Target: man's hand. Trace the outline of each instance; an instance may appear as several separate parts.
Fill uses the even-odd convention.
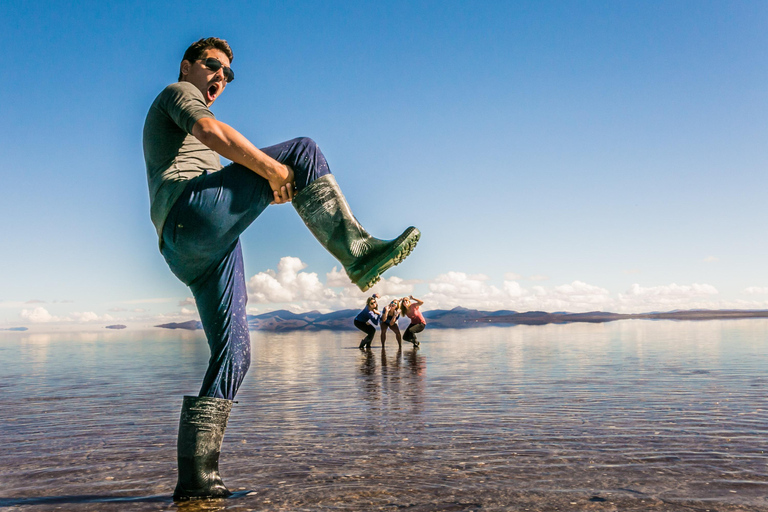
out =
[[[272,204],[281,204],[292,201],[295,191],[294,176],[294,172],[291,167],[284,165],[285,173],[285,178],[277,177],[271,180],[268,180],[273,192],[273,199]]]
[[[273,204],[279,204],[290,202],[295,194],[294,171],[289,167],[273,159],[254,146],[249,140],[232,127],[213,118],[202,118],[196,122],[191,133],[205,145],[220,155],[250,169],[267,180],[273,192]]]

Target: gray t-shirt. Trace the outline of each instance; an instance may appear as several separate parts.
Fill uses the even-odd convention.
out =
[[[194,124],[201,118],[214,116],[205,103],[203,95],[194,85],[188,82],[177,82],[166,87],[157,97],[150,108],[145,121],[143,133],[143,146],[150,196],[150,211],[151,219],[156,228],[162,247],[162,230],[167,216],[175,202],[182,193],[187,181],[207,171],[213,172],[222,168],[218,154],[204,145],[191,134]]]

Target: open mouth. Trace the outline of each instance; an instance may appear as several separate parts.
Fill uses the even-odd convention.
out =
[[[213,102],[219,94],[220,92],[220,86],[218,82],[217,82],[210,84],[207,90],[207,96],[208,101]]]

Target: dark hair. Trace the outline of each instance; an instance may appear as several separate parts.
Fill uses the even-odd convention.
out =
[[[226,55],[231,63],[234,58],[233,53],[227,41],[219,38],[210,37],[208,38],[203,38],[190,45],[185,52],[182,60],[186,60],[192,63],[199,59],[205,51],[212,48],[220,50]],[[179,80],[183,79],[180,71]]]

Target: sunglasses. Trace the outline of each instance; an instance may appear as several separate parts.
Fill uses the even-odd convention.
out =
[[[229,67],[223,65],[218,59],[214,58],[208,58],[204,59],[196,59],[202,61],[204,66],[214,72],[216,72],[220,69],[223,68],[225,76],[227,83],[231,82],[235,79],[233,70]]]

